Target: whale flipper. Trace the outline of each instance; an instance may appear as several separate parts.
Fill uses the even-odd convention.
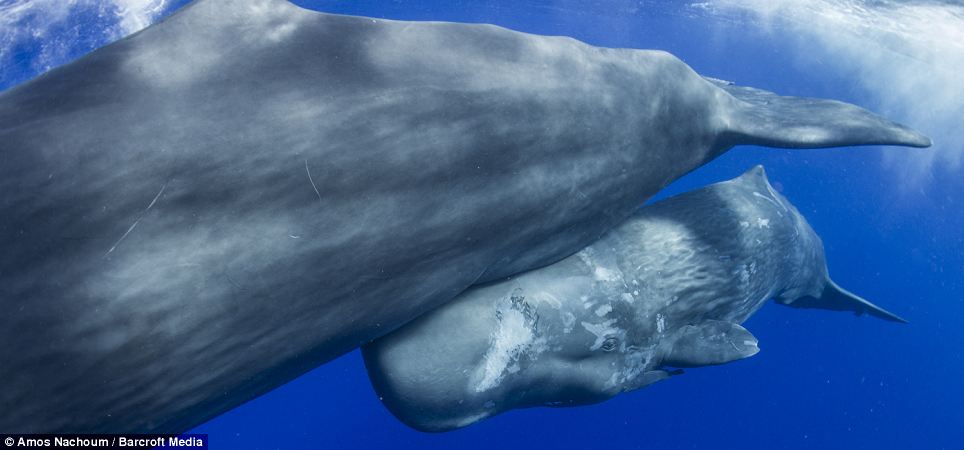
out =
[[[639,389],[669,378],[673,376],[677,376],[683,374],[683,370],[679,369],[674,370],[653,370],[645,372],[636,377],[636,379],[631,382],[627,382],[622,389],[624,392],[628,392]]]
[[[707,78],[711,82],[725,91],[737,100],[731,113],[730,131],[724,134],[724,143],[731,145],[746,144],[785,148],[815,148],[864,145],[901,145],[915,147],[927,147],[931,145],[930,139],[906,126],[893,122],[854,105],[834,100],[787,96],[781,96],[765,90],[735,85],[725,81]]]
[[[788,303],[780,302],[779,303],[798,308],[809,308],[853,312],[857,315],[868,314],[889,321],[901,323],[908,323],[908,321],[842,288],[833,281],[828,279],[823,291],[819,297],[805,296]]]
[[[661,345],[663,354],[663,365],[677,367],[694,367],[723,364],[752,356],[759,352],[758,341],[750,332],[738,324],[715,320],[708,320],[698,324],[683,326]]]

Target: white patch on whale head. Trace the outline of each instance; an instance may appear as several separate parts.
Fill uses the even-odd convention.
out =
[[[569,334],[572,330],[574,326],[576,318],[575,315],[568,311],[567,311],[562,315],[563,327],[563,334]]]
[[[512,363],[516,361],[532,344],[534,340],[534,332],[526,325],[524,315],[519,310],[509,309],[504,312],[498,328],[493,337],[489,348],[483,358],[482,368],[482,379],[476,387],[477,392],[485,391],[499,384],[504,376],[504,373]]]
[[[562,306],[562,302],[556,296],[551,293],[547,291],[541,291],[531,296],[532,299],[539,302],[545,303],[555,309],[560,309]]]
[[[591,247],[587,247],[575,255],[591,270],[593,276],[596,281],[605,282],[609,283],[614,282],[623,283],[623,272],[617,268],[608,267],[597,259],[595,250]]]
[[[748,285],[750,278],[750,271],[751,269],[749,265],[740,265],[738,269],[736,269],[736,273],[739,277],[739,279],[742,289],[746,290],[746,286]]]
[[[491,337],[489,347],[484,355],[473,379],[478,381],[475,387],[475,392],[482,392],[499,385],[507,373],[515,373],[520,370],[519,361],[525,354],[533,357],[544,351],[547,346],[544,338],[538,338],[534,330],[535,320],[507,301],[500,303],[498,327]]]
[[[618,281],[619,277],[616,272],[605,267],[599,266],[597,265],[594,269],[594,276],[596,280],[603,281]]]
[[[613,326],[616,323],[616,319],[611,319],[599,324],[595,324],[583,321],[581,323],[582,327],[594,335],[595,339],[594,343],[590,346],[590,350],[593,351],[600,349],[608,337],[616,336],[620,336],[625,334],[624,330],[618,328]]]
[[[612,311],[612,306],[608,304],[605,304],[600,306],[596,309],[595,314],[600,317],[602,317],[606,315]]]

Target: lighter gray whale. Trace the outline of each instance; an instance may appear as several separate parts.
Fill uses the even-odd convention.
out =
[[[553,263],[592,243],[665,185],[741,143],[800,148],[874,144],[927,146],[927,137],[854,106],[834,101],[786,97],[703,78],[667,52],[593,47],[566,37],[535,36],[489,25],[394,21],[316,13],[280,0],[198,0],[157,24],[0,94],[0,412],[0,429],[6,432],[180,432],[264,393],[447,302],[468,287]]]
[[[759,341],[741,325],[770,299],[794,307],[850,311],[901,323],[905,320],[839,287],[829,277],[821,240],[795,207],[773,189],[759,165],[735,179],[685,193],[645,207],[593,244],[558,263],[465,291],[454,300],[362,348],[366,366],[377,395],[397,418],[418,430],[438,432],[460,428],[513,409],[537,406],[572,406],[594,403],[665,380],[683,368],[721,364],[756,355]]]

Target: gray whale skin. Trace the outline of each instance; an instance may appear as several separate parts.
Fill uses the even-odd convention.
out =
[[[929,145],[927,138],[856,107],[839,102],[785,97],[703,78],[665,52],[596,48],[568,38],[535,36],[488,25],[401,22],[315,13],[280,0],[197,0],[164,21],[0,94],[0,401],[0,430],[7,432],[181,432],[390,331],[448,301],[472,284],[494,280],[560,260],[593,242],[661,188],[737,144],[812,147],[865,144]]]
[[[757,339],[740,325],[770,299],[794,307],[846,310],[903,323],[902,319],[837,286],[828,276],[821,240],[794,206],[772,188],[759,165],[734,180],[719,183],[647,206],[592,245],[555,264],[471,289],[439,308],[362,348],[366,366],[377,395],[394,415],[415,429],[437,432],[460,428],[512,409],[536,406],[571,406],[603,401],[619,393],[635,390],[682,372],[672,369],[720,364],[752,356],[759,351]]]

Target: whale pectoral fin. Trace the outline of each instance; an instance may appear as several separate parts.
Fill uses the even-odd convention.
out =
[[[713,320],[708,320],[698,324],[685,326],[679,329],[661,345],[662,359],[662,365],[674,367],[695,367],[721,364],[749,357],[759,352],[758,341],[749,331],[737,324],[729,322]]]
[[[624,384],[622,388],[624,392],[627,392],[639,389],[674,376],[684,374],[680,368],[675,370],[655,370],[643,372],[639,375],[630,383]]]
[[[916,147],[927,147],[931,145],[930,139],[909,128],[886,119],[854,105],[833,100],[782,96],[763,90],[735,85],[725,81],[707,78],[711,82],[739,101],[732,105],[729,130],[722,135],[723,143],[730,146],[744,144],[789,148],[816,148],[861,145],[898,145]]]
[[[805,296],[789,302],[779,302],[791,307],[821,309],[839,311],[850,311],[859,316],[865,313],[889,321],[903,323],[909,323],[905,319],[882,308],[842,288],[831,280],[828,279],[823,291],[819,297]]]

